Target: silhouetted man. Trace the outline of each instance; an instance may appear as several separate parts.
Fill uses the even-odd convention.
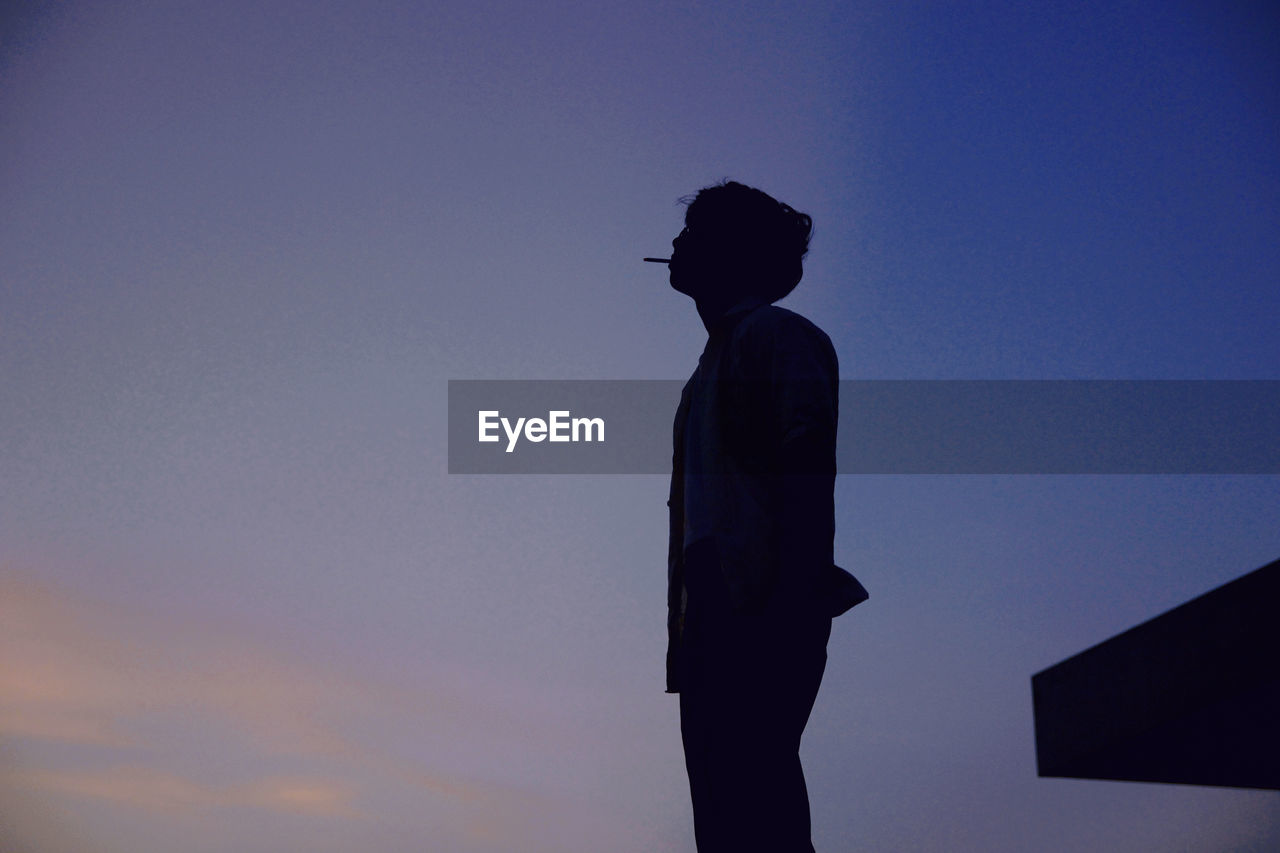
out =
[[[823,675],[832,618],[867,597],[864,589],[847,573],[833,565],[834,489],[838,383],[838,362],[829,338],[807,319],[771,304],[789,293],[800,280],[811,229],[811,218],[755,189],[731,182],[702,189],[687,206],[684,230],[674,239],[669,278],[673,288],[692,297],[710,336],[696,370],[685,387],[675,420],[669,551],[667,691],[680,693],[681,726],[699,853],[726,851],[812,852],[808,796],[797,750]]]

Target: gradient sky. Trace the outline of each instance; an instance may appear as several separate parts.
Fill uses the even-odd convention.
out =
[[[0,38],[0,841],[19,851],[528,851],[645,853],[693,850],[675,697],[664,695],[666,478],[448,476],[444,433],[447,379],[678,379],[690,374],[706,336],[692,308],[642,256],[665,254],[682,221],[678,198],[726,176],[760,186],[816,220],[805,280],[787,303],[831,334],[846,379],[1280,379],[1280,26],[1268,3],[947,3],[187,2],[67,3],[5,4]],[[1280,846],[1280,793],[1036,778],[1029,679],[1034,672],[1280,556],[1280,480],[1258,476],[843,477],[837,482],[837,559],[865,581],[873,600],[835,623],[826,678],[804,742],[818,850],[1055,851],[1271,850]]]

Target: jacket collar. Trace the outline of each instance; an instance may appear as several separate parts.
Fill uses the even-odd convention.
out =
[[[733,327],[741,317],[761,306],[769,304],[769,300],[756,296],[749,296],[731,306],[717,317],[709,322],[704,318],[704,324],[708,330],[709,335],[714,335]]]

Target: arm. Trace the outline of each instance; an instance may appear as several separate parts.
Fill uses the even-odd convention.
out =
[[[798,588],[820,597],[833,562],[834,516],[834,488],[838,410],[838,361],[827,335],[805,321],[782,324],[773,354],[772,379],[778,443],[778,530],[779,555],[785,571],[794,573]]]

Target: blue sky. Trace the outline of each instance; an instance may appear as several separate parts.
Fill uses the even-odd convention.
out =
[[[0,827],[44,851],[280,850],[643,851],[693,849],[675,701],[663,692],[666,479],[661,477],[451,477],[444,472],[447,379],[682,379],[692,370],[705,336],[692,307],[642,255],[664,255],[682,222],[678,198],[726,176],[759,186],[815,218],[803,284],[786,302],[831,334],[846,379],[1280,379],[1278,22],[1264,4],[1118,3],[1043,4],[839,3],[172,3],[64,4],[4,16],[0,50],[0,504]],[[804,745],[819,850],[1263,850],[1280,842],[1275,793],[1036,778],[1028,681],[1032,673],[1280,555],[1280,484],[1263,476],[932,477],[843,477],[838,481],[837,558],[869,586],[873,601],[835,623],[827,675]]]

